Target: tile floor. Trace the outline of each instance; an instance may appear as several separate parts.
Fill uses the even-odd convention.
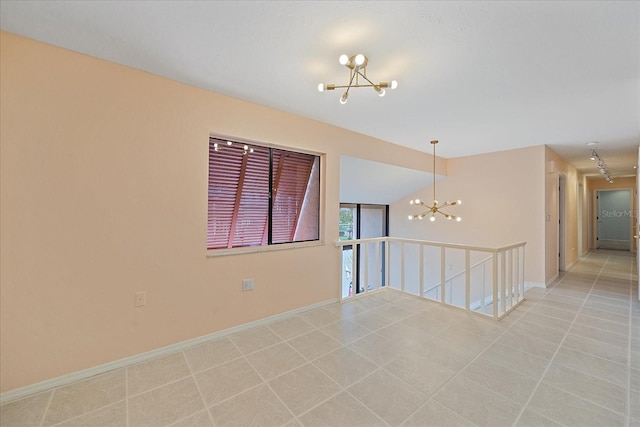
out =
[[[526,301],[500,323],[391,290],[310,311],[150,361],[144,362],[5,404],[0,409],[0,426],[129,426],[244,426],[561,426],[640,426],[640,305],[637,300],[635,257],[626,252],[602,251],[590,253],[548,289],[528,290]]]

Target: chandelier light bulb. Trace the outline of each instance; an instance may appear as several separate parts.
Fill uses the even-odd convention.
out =
[[[362,54],[357,54],[354,59],[355,65],[357,66],[361,66],[364,64],[365,60],[365,56]]]
[[[461,217],[457,217],[456,220],[458,222],[459,222],[463,219]]]
[[[435,216],[432,215],[429,219],[432,223],[433,222],[436,220]]]
[[[348,96],[348,92],[344,92],[341,98],[340,99],[340,103],[344,105],[345,104],[346,104]]]
[[[411,220],[413,220],[413,215],[408,215],[408,219]]]
[[[399,83],[395,80],[392,80],[389,87],[393,90],[397,88],[398,84]]]
[[[414,202],[416,203],[414,204],[420,204],[420,199],[418,199],[416,198]]]
[[[462,203],[462,201],[461,200],[457,200],[456,203],[457,205],[461,205]]]
[[[341,54],[339,58],[339,63],[342,65],[346,65],[349,61],[349,57],[345,54]]]
[[[385,89],[379,88],[375,90],[377,91],[379,96],[382,97],[384,96],[386,92]]]
[[[318,84],[317,88],[319,92],[323,92],[325,89],[325,85],[323,83],[319,83],[321,84]]]

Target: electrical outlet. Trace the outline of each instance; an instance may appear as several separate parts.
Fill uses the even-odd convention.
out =
[[[146,305],[146,292],[142,291],[135,293],[135,307],[141,307]]]
[[[242,282],[242,290],[245,291],[250,291],[254,289],[254,280],[252,279],[244,279]]]

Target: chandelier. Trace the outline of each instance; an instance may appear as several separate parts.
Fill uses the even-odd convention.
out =
[[[408,216],[408,220],[419,219],[423,219],[428,215],[431,222],[436,221],[436,213],[442,215],[449,220],[453,219],[460,223],[461,217],[442,212],[441,210],[450,206],[459,205],[463,202],[460,200],[453,201],[451,202],[447,201],[440,205],[436,198],[436,157],[435,153],[438,140],[434,140],[430,142],[433,146],[433,202],[431,206],[428,205],[419,199],[411,200],[410,205],[422,206],[428,209],[423,212]]]
[[[374,83],[367,77],[366,69],[368,62],[368,58],[362,54],[358,54],[350,57],[344,54],[339,57],[339,63],[349,68],[349,83],[345,85],[326,84],[320,83],[318,86],[318,91],[323,92],[326,90],[346,89],[340,99],[340,104],[346,104],[350,88],[372,87],[381,97],[385,95],[385,88],[397,89],[397,81]],[[360,83],[360,78],[364,79],[366,83]]]

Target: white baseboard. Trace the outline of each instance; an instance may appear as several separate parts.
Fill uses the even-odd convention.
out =
[[[71,383],[127,366],[179,351],[189,347],[211,341],[255,327],[259,326],[314,309],[338,302],[337,298],[282,313],[227,329],[149,351],[83,370],[64,375],[16,389],[0,393],[0,404],[2,404],[57,387],[63,386]]]
[[[537,282],[525,281],[524,288],[525,286],[525,292],[527,289],[534,288],[547,288],[547,285],[543,283]]]

